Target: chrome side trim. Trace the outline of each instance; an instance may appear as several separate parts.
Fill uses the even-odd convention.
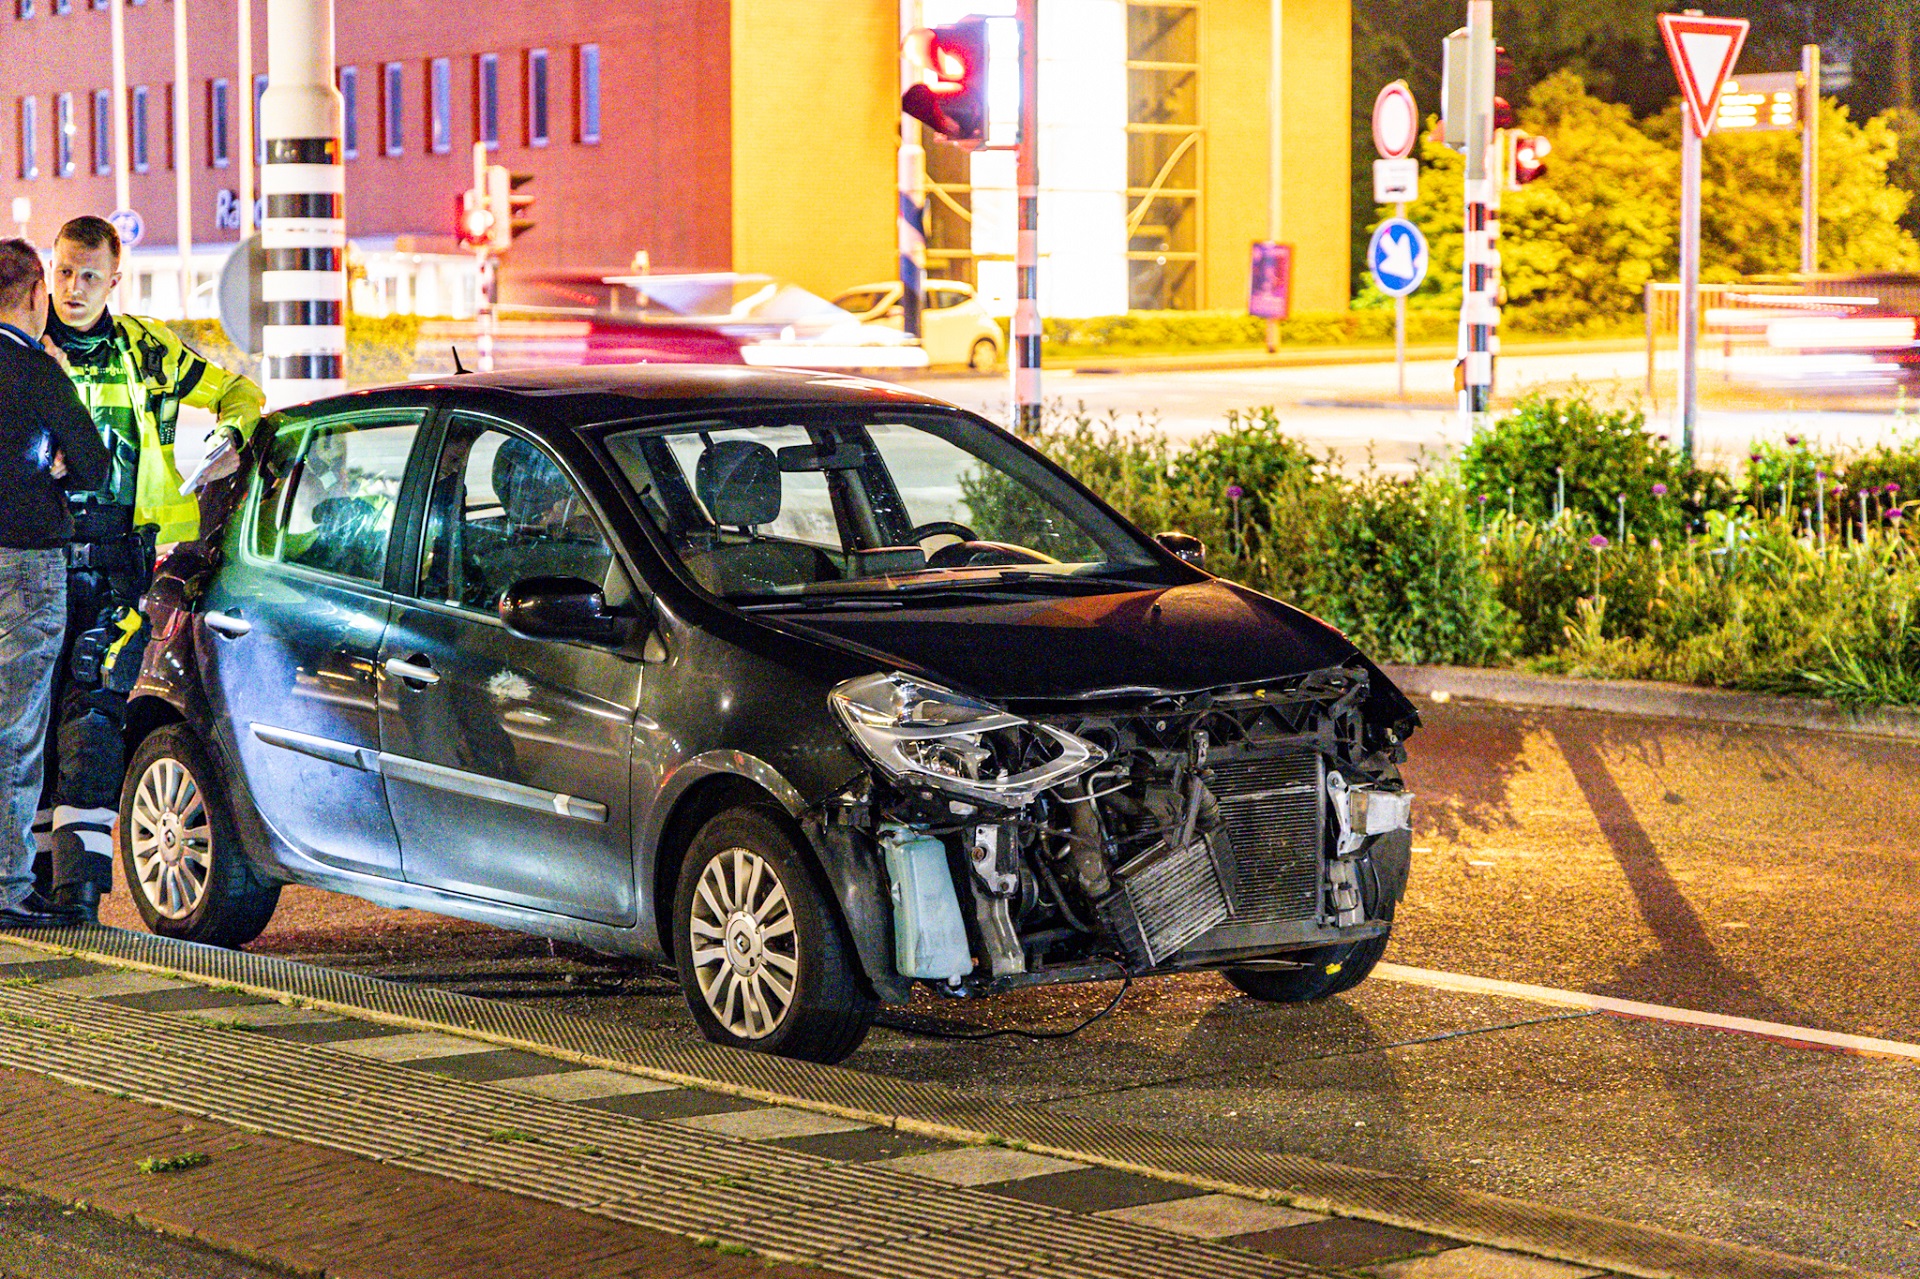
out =
[[[376,750],[252,721],[250,728],[253,735],[264,743],[351,769],[377,774],[382,771],[380,753]]]
[[[382,753],[379,757],[379,771],[389,778],[530,810],[553,813],[565,818],[603,825],[610,819],[607,806],[590,800],[487,777],[412,758]]]

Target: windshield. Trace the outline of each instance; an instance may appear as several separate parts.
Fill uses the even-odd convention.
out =
[[[1021,589],[1092,587],[1113,576],[1159,584],[1167,573],[1139,533],[1102,512],[1046,467],[983,425],[959,413],[828,411],[743,416],[629,430],[609,436],[608,447],[632,489],[690,575],[706,590],[735,602],[774,604],[913,591],[1002,586]]]

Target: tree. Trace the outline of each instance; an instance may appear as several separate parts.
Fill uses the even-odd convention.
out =
[[[1744,276],[1797,271],[1799,264],[1800,145],[1797,136],[1787,132],[1715,133],[1703,146],[1702,219],[1702,276],[1707,279],[1732,281]],[[1890,182],[1890,170],[1898,156],[1899,138],[1888,115],[1856,123],[1847,107],[1823,98],[1819,115],[1819,269],[1834,272],[1920,270],[1920,242],[1900,224],[1914,196]],[[1648,122],[1647,131],[1663,148],[1678,151],[1679,116],[1677,106]]]

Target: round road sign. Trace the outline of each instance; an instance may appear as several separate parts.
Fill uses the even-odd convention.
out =
[[[1405,81],[1399,80],[1386,85],[1376,97],[1372,113],[1372,137],[1379,155],[1386,159],[1399,159],[1410,155],[1418,139],[1420,120],[1414,96]]]
[[[129,208],[114,210],[107,220],[114,226],[124,248],[137,247],[142,241],[144,233],[144,220],[137,211]]]
[[[1368,246],[1367,263],[1381,292],[1399,298],[1415,291],[1425,279],[1429,264],[1429,248],[1424,236],[1415,224],[1403,218],[1391,218],[1382,222],[1375,230]]]

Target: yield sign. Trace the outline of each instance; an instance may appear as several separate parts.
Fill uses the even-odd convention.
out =
[[[1657,20],[1698,138],[1710,135],[1721,90],[1738,57],[1750,26],[1746,20],[1691,15],[1659,14]]]

